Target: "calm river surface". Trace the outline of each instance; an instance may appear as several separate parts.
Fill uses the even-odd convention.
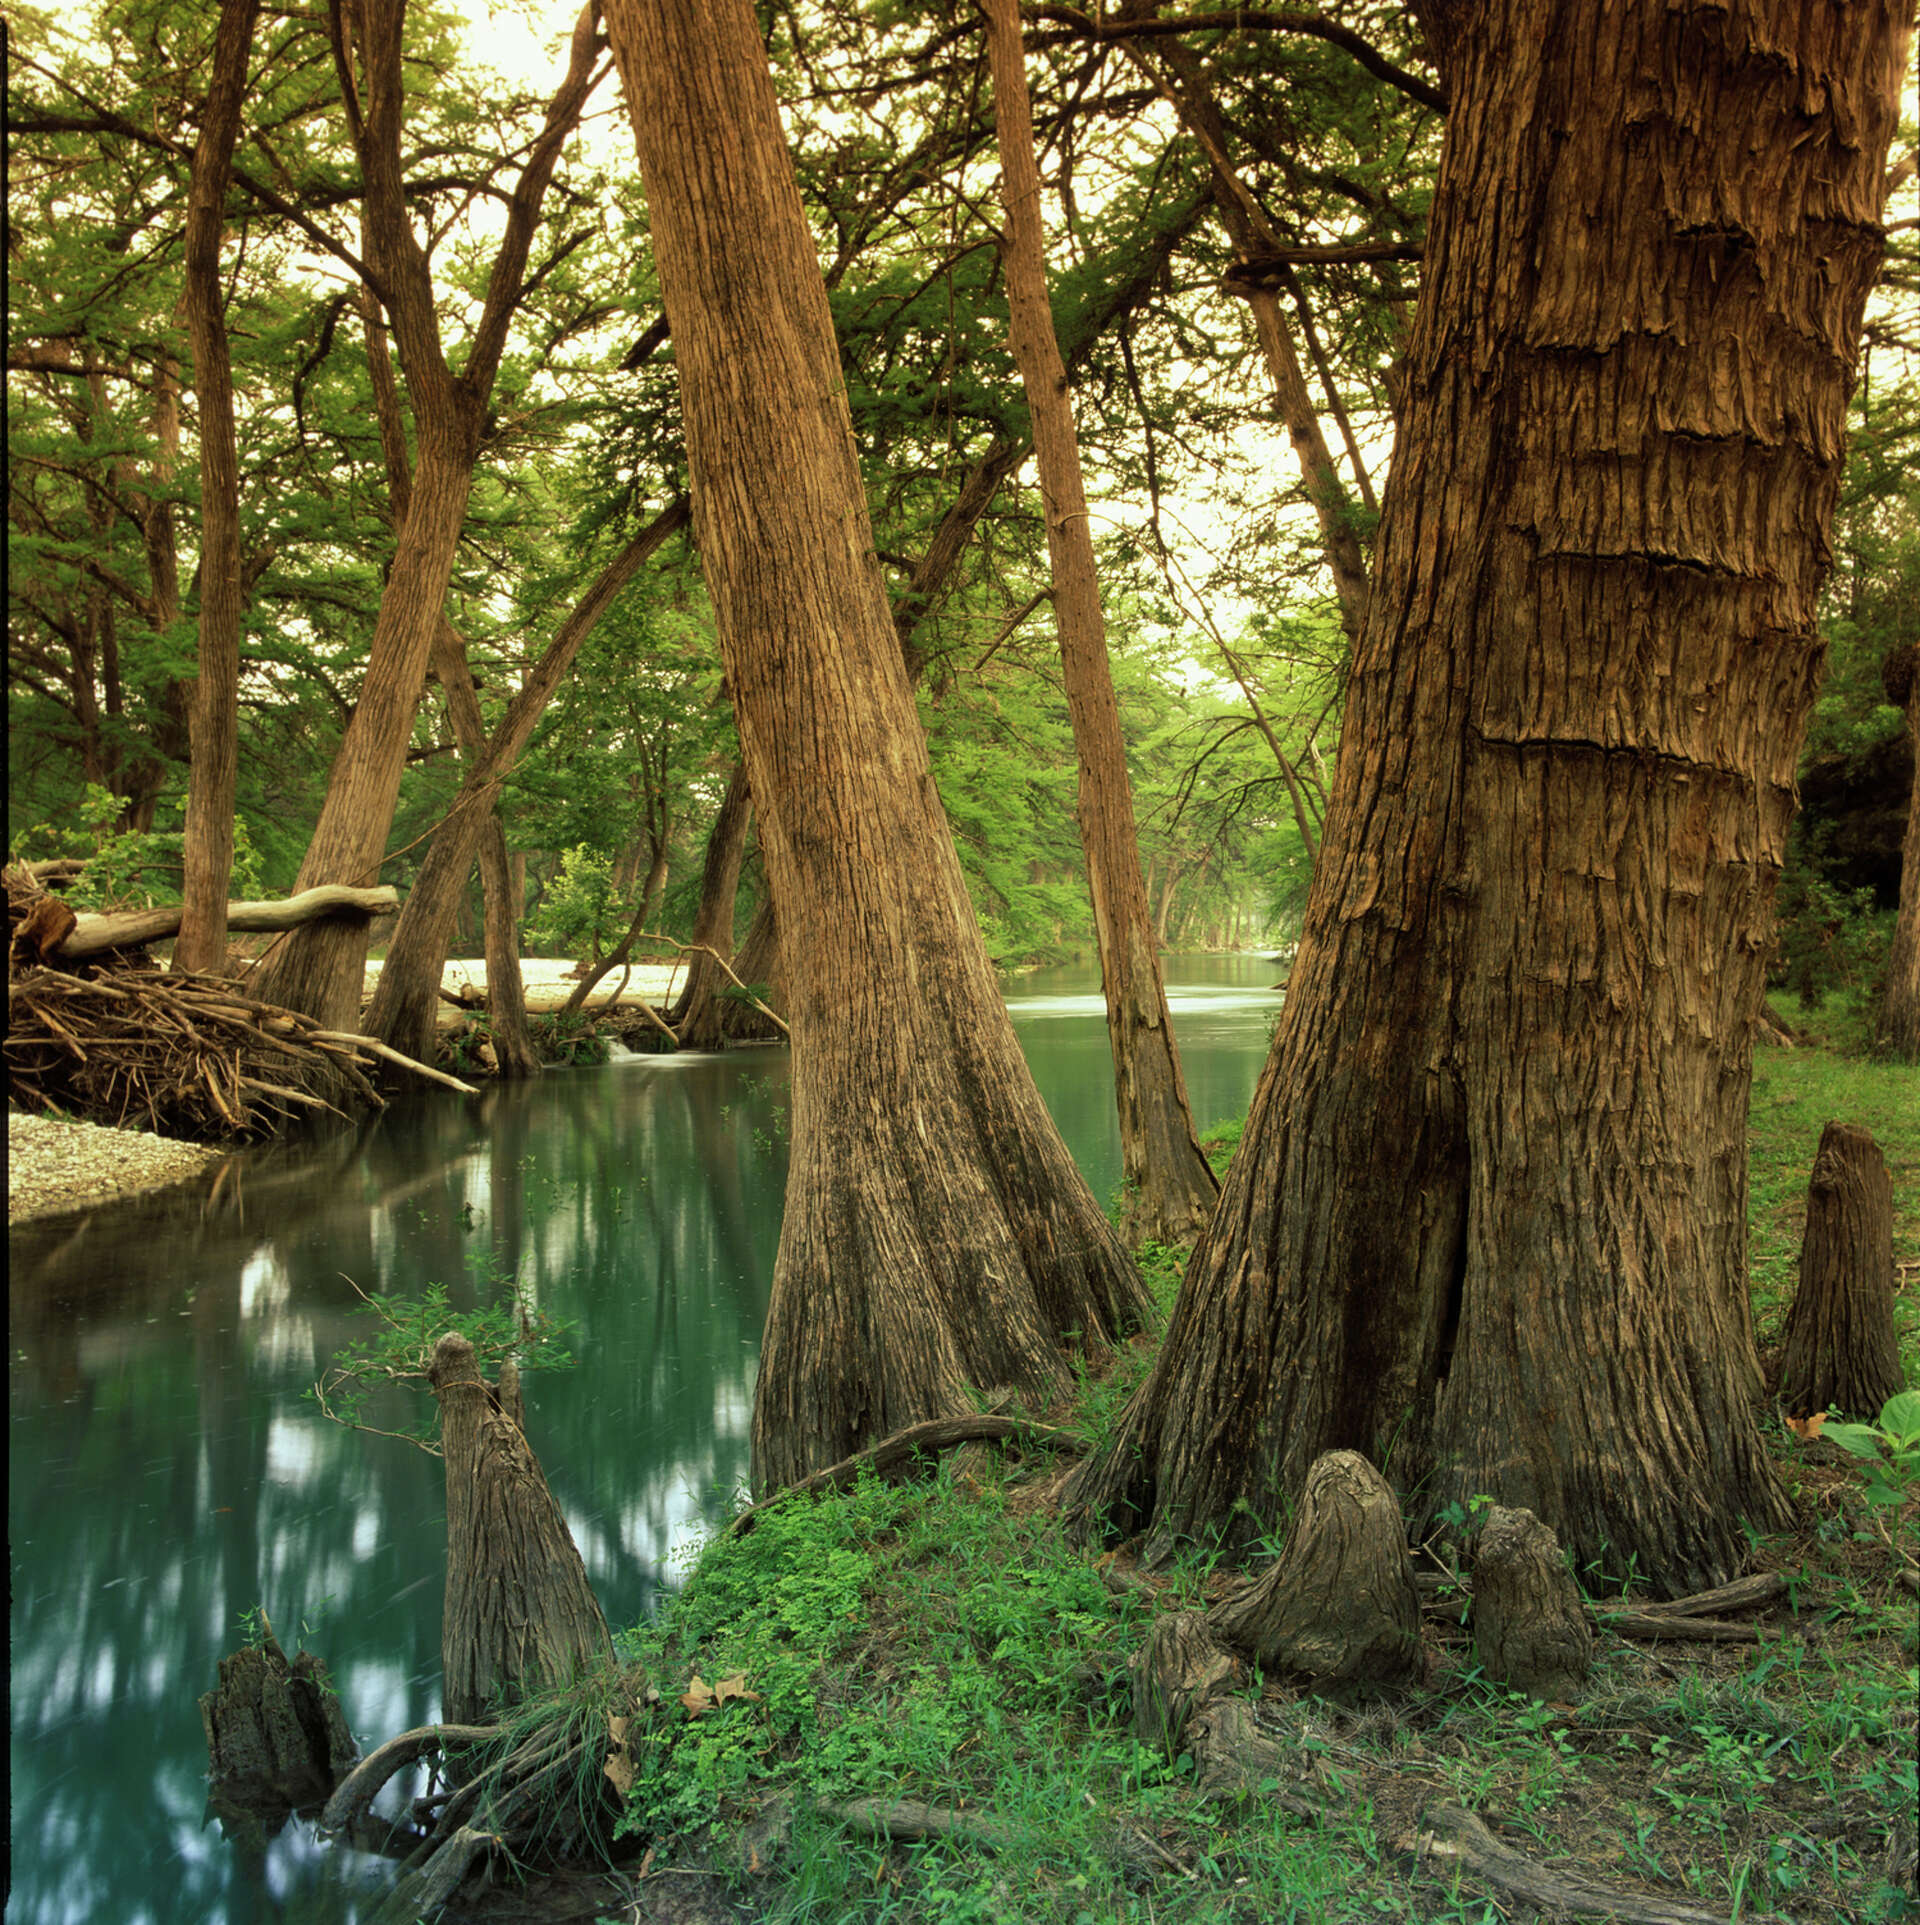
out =
[[[527,1380],[530,1434],[615,1629],[641,1617],[746,1476],[751,1392],[785,1182],[786,1052],[751,1050],[720,1056],[634,1059],[465,1099],[440,1095],[397,1106],[354,1134],[229,1159],[211,1178],[160,1199],[21,1226],[10,1234],[11,1921],[239,1925],[270,1919],[346,1925],[390,1868],[318,1846],[299,1823],[250,1853],[205,1822],[205,1748],[196,1705],[249,1610],[263,1606],[290,1651],[301,1638],[330,1663],[351,1728],[363,1747],[437,1716],[444,1503],[438,1459],[325,1423],[302,1394],[337,1347],[367,1332],[355,1292],[402,1293],[441,1281],[463,1302],[486,1300],[510,1277],[574,1328],[575,1367]],[[1099,1196],[1111,1196],[1121,1168],[1097,975],[1081,966],[1017,978],[1007,996],[1042,1094]],[[1255,957],[1169,957],[1170,999],[1200,1127],[1244,1111],[1264,1056],[1277,966]]]

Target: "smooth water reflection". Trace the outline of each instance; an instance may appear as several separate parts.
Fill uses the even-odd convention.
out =
[[[408,1293],[440,1281],[465,1305],[491,1300],[506,1277],[574,1327],[574,1368],[528,1379],[529,1431],[611,1623],[633,1623],[746,1477],[752,1383],[786,1175],[784,1051],[718,1057],[641,1058],[462,1099],[433,1097],[396,1107],[355,1134],[231,1159],[209,1180],[158,1199],[22,1227],[11,1233],[12,1857],[8,1921],[347,1921],[363,1913],[389,1868],[320,1846],[297,1824],[262,1850],[235,1847],[203,1822],[205,1750],[196,1705],[248,1611],[263,1605],[289,1648],[302,1637],[329,1660],[351,1728],[364,1745],[437,1716],[444,1503],[439,1461],[402,1444],[333,1427],[302,1397],[334,1350],[368,1331],[358,1294]],[[1099,1195],[1113,1192],[1120,1168],[1105,1031],[1095,978],[1084,968],[1022,978],[1008,997],[1040,1088]],[[1200,1123],[1245,1110],[1264,1052],[1275,966],[1253,958],[1175,958],[1172,1007]],[[397,1426],[417,1414],[398,1404],[368,1417]]]

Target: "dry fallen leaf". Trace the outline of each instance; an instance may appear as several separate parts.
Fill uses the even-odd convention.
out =
[[[688,1690],[682,1694],[681,1701],[690,1717],[698,1717],[711,1708],[716,1701],[714,1692],[696,1672],[691,1678]]]
[[[637,1770],[630,1757],[622,1750],[609,1755],[603,1766],[603,1771],[621,1797],[625,1797],[631,1789],[637,1777]]]
[[[1825,1412],[1815,1412],[1802,1420],[1787,1415],[1784,1420],[1790,1431],[1804,1443],[1819,1440],[1825,1420]]]
[[[719,1681],[713,1688],[712,1699],[717,1706],[731,1701],[761,1702],[761,1695],[746,1687],[745,1673],[736,1673]]]

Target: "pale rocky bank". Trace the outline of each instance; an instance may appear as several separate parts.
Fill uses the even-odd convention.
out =
[[[11,1111],[7,1119],[9,1223],[68,1211],[164,1187],[191,1178],[230,1152],[145,1133]]]

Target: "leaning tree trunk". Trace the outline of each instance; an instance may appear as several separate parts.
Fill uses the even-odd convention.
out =
[[[1125,1189],[1123,1222],[1130,1241],[1183,1245],[1206,1229],[1219,1189],[1197,1139],[1173,1033],[1140,863],[1124,741],[1107,652],[1102,605],[1067,379],[1055,335],[1047,285],[1040,192],[1017,0],[986,0],[1006,222],[1003,250],[1010,311],[1010,342],[1029,402],[1043,503],[1064,684],[1078,763],[1078,813],[1091,897],[1116,1084]]]
[[[648,873],[643,882],[635,910],[628,927],[616,947],[596,963],[591,964],[564,1002],[560,1014],[571,1015],[585,1006],[593,989],[617,968],[630,973],[633,950],[646,934],[645,927],[665,886],[669,863],[668,823],[663,821],[659,833],[652,838],[653,848]]]
[[[402,126],[407,105],[401,54],[406,0],[363,0],[358,44],[365,66],[365,112],[361,119],[361,82],[340,53],[349,124],[362,165],[368,261],[385,283],[417,431],[417,460],[409,505],[377,616],[359,698],[333,767],[318,823],[296,885],[377,882],[434,635],[441,620],[487,412],[512,318],[525,287],[530,249],[542,202],[562,147],[576,125],[593,79],[599,43],[591,7],[576,22],[566,71],[515,185],[471,347],[457,375],[445,357],[428,259],[412,229],[402,173]],[[344,925],[328,922],[297,931],[255,974],[255,994],[339,1028],[353,1027],[362,996],[367,937]]]
[[[215,971],[226,961],[225,909],[231,880],[237,771],[239,649],[244,605],[232,375],[219,262],[226,190],[239,129],[259,0],[222,0],[207,105],[192,164],[185,245],[185,302],[193,351],[199,419],[202,496],[198,675],[191,714],[191,762],[184,842],[183,918],[172,966],[183,971]]]
[[[391,941],[367,1021],[368,1031],[411,1055],[430,1052],[441,982],[458,905],[499,790],[585,640],[634,574],[688,519],[687,503],[678,499],[659,514],[601,571],[526,676],[481,755],[469,762],[454,802],[433,835]]]
[[[670,1016],[681,1049],[709,1051],[724,1049],[726,1038],[722,1015],[728,1005],[722,994],[732,981],[716,958],[732,962],[737,887],[751,818],[751,803],[742,765],[735,765],[709,834],[686,984]]]
[[[489,1037],[495,1052],[498,1074],[511,1081],[538,1076],[541,1066],[531,1038],[518,947],[518,912],[503,824],[496,805],[480,825],[479,848],[483,909],[483,941],[489,1013]],[[433,658],[444,691],[455,737],[468,767],[484,757],[487,747],[485,724],[462,636],[444,618],[438,626]]]
[[[753,1418],[753,1477],[761,1490],[790,1481],[908,1423],[967,1410],[970,1384],[1048,1397],[1068,1385],[1067,1345],[1098,1347],[1149,1313],[1149,1297],[1061,1143],[1031,1082],[979,936],[932,776],[873,546],[830,316],[782,133],[762,42],[749,3],[613,0],[606,13],[645,176],[658,271],[672,328],[690,459],[700,487],[694,510],[784,948],[794,1046],[791,1171]]]
[[[1902,1062],[1920,1063],[1920,642],[1893,651],[1882,668],[1887,700],[1905,710],[1907,730],[1913,750],[1913,772],[1903,844],[1902,874],[1894,933],[1877,1013],[1876,1044],[1883,1053]]]
[[[1783,1408],[1797,1417],[1835,1407],[1870,1421],[1903,1384],[1894,1319],[1893,1210],[1892,1185],[1884,1155],[1867,1129],[1832,1121],[1824,1128],[1811,1174],[1798,1288],[1788,1316],[1777,1393]]]
[[[1291,334],[1272,287],[1235,286],[1250,302],[1261,352],[1274,386],[1275,403],[1319,525],[1324,555],[1334,583],[1341,623],[1350,643],[1357,641],[1364,623],[1368,593],[1367,568],[1350,503],[1322,431]],[[1205,67],[1196,53],[1171,37],[1149,54],[1141,41],[1124,42],[1130,56],[1167,96],[1185,126],[1208,155],[1214,183],[1213,201],[1240,263],[1247,263],[1260,253],[1279,253],[1280,242],[1257,202],[1230,164],[1225,121],[1208,85]],[[1166,77],[1161,76],[1155,60],[1165,63]],[[1152,15],[1157,5],[1140,9]]]
[[[1326,837],[1285,1009],[1210,1236],[1189,1269],[1156,1370],[1072,1495],[1088,1512],[1151,1525],[1152,1551],[1200,1530],[1247,1531],[1278,1515],[1318,1452],[1343,1445],[1378,1457],[1431,1507],[1483,1493],[1540,1516],[1576,1554],[1680,1591],[1719,1583],[1744,1555],[1743,1521],[1768,1529],[1788,1516],[1753,1415],[1761,1388],[1746,1291],[1744,1127],[1751,1053],[1798,744],[1820,661],[1816,619],[1860,320],[1881,252],[1880,177],[1903,65],[1904,13],[1889,0],[1696,6],[1570,11],[1536,0],[1483,1],[1422,11],[1447,75],[1450,106],[1368,623],[1355,661]]]

